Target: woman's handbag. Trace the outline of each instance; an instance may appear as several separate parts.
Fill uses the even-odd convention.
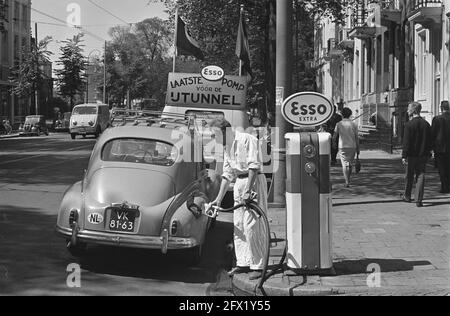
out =
[[[361,163],[359,159],[360,158],[357,158],[355,164],[355,170],[357,174],[360,173],[361,169],[362,165],[361,167]]]

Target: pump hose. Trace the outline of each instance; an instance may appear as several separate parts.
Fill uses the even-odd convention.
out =
[[[269,220],[266,214],[255,201],[248,201],[250,202],[245,202],[228,209],[223,209],[219,208],[220,212],[229,213],[234,211],[240,208],[245,207],[250,209],[258,215],[262,219],[267,231],[266,246],[266,256],[264,260],[263,265],[262,274],[260,280],[257,285],[256,290],[259,289],[264,296],[267,296],[263,288],[264,283],[272,276],[278,271],[283,268],[283,264],[285,260],[287,251],[287,246],[285,249],[281,260],[277,267],[269,273],[267,273],[269,261],[270,253],[271,237]]]

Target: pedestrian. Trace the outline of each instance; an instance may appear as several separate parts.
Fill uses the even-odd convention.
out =
[[[213,206],[220,206],[231,183],[235,181],[234,190],[234,195],[235,205],[239,204],[250,199],[252,191],[258,193],[258,203],[262,210],[267,212],[267,185],[265,175],[260,173],[262,166],[259,157],[259,143],[256,137],[247,133],[238,131],[232,131],[230,123],[221,117],[209,123],[211,127],[219,129],[222,135],[226,135],[224,142],[224,163],[221,187],[217,197],[211,204]],[[254,212],[246,208],[240,208],[234,212],[234,243],[236,259],[236,267],[229,272],[230,276],[242,273],[249,273],[250,280],[256,280],[262,276],[262,271],[266,254],[265,245],[266,232],[263,223]]]
[[[337,124],[341,121],[342,121],[342,117],[338,112],[338,110],[336,106],[335,107],[334,113],[328,122],[324,124],[323,129],[324,132],[330,133],[333,138],[335,130]],[[333,143],[332,145],[331,152],[331,162],[334,166],[337,162],[338,146]]]
[[[339,150],[343,171],[346,187],[350,187],[350,183],[353,165],[355,160],[355,155],[359,160],[360,151],[358,129],[357,125],[350,119],[353,113],[350,108],[344,108],[341,112],[343,117],[342,121],[338,122],[336,126],[333,137],[333,142]]]
[[[416,179],[415,200],[417,207],[423,207],[423,203],[425,183],[426,164],[431,156],[432,145],[431,128],[430,124],[423,118],[421,116],[422,105],[417,102],[412,102],[408,107],[408,115],[411,119],[406,123],[404,132],[403,147],[402,161],[406,168],[406,181],[405,190],[402,196],[402,200],[409,203],[412,202],[411,197],[413,183]]]
[[[441,183],[441,189],[440,193],[450,193],[450,106],[449,101],[441,101],[441,110],[442,114],[434,118],[432,124],[432,135],[433,149],[437,166],[439,172]]]

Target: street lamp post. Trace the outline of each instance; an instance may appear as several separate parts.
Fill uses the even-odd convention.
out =
[[[100,50],[96,49],[93,49],[89,54],[87,58],[87,62],[86,77],[86,88],[85,103],[87,104],[89,101],[89,68],[91,56],[94,52],[98,52],[98,55],[102,55],[101,54]]]

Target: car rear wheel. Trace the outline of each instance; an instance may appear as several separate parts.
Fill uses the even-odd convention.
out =
[[[203,246],[201,245],[199,246],[197,246],[188,250],[189,261],[189,265],[193,266],[197,266],[201,261],[203,252]]]
[[[87,244],[83,243],[79,243],[75,246],[70,246],[67,248],[70,254],[75,257],[82,257],[86,255],[87,251]]]

